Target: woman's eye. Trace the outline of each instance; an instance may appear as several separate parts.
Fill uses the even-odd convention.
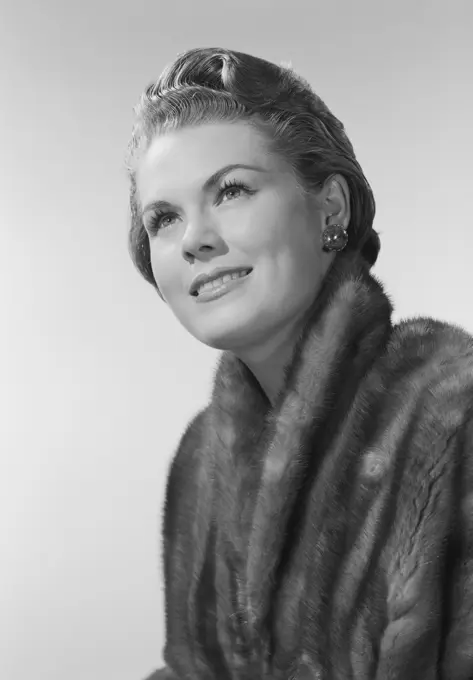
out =
[[[235,192],[237,193],[241,191],[241,189],[242,188],[233,186],[234,187],[230,187],[223,190],[222,193],[225,196],[231,195],[234,191]]]
[[[146,226],[147,231],[152,235],[156,233],[160,230],[172,226],[172,222],[168,221],[176,218],[176,213],[155,213],[149,220]],[[243,192],[249,195],[255,193],[254,190],[250,190],[248,186],[241,182],[236,180],[227,181],[220,189],[218,193],[219,200],[222,196],[230,196],[232,199],[232,194],[236,194],[237,198],[239,193]]]
[[[219,193],[219,196],[232,194],[234,192],[239,193],[244,192],[250,194],[252,193],[247,185],[242,182],[235,180],[229,181],[224,184]]]
[[[171,219],[172,214],[170,213],[168,213],[158,217],[158,227],[163,227],[170,226],[169,223],[166,223],[166,219],[167,220]]]
[[[155,213],[146,226],[147,230],[150,234],[154,234],[162,228],[170,226],[166,221],[172,217],[174,213]]]

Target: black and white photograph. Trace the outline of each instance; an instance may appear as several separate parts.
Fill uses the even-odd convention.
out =
[[[0,680],[473,680],[473,3],[468,0],[307,0],[57,1],[0,1],[0,319]]]

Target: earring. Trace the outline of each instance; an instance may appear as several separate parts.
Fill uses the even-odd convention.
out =
[[[323,250],[327,252],[334,251],[342,251],[346,246],[348,242],[348,234],[344,226],[340,224],[333,224],[335,225],[330,225],[325,228],[322,234]]]

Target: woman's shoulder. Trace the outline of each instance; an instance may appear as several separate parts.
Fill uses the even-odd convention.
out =
[[[401,379],[403,387],[401,389],[407,399],[411,397],[416,401],[420,397],[429,408],[440,413],[444,410],[454,410],[461,419],[473,415],[473,336],[460,326],[427,317],[416,317],[402,320],[394,326],[383,360],[384,374],[386,378],[386,384],[393,386]]]
[[[195,463],[199,462],[202,458],[202,448],[205,447],[209,425],[209,416],[210,406],[208,405],[196,413],[187,424],[181,436],[172,460],[169,475],[170,479],[180,474],[181,470],[187,470],[191,469]],[[187,473],[186,477],[190,476]]]
[[[428,317],[414,317],[402,320],[393,327],[393,331],[388,346],[388,354],[392,356],[396,355],[401,360],[408,362],[414,360],[423,360],[431,364],[433,368],[441,365],[452,369],[465,370],[473,376],[473,335],[461,327],[454,324]]]
[[[174,534],[180,517],[191,517],[195,507],[195,503],[199,488],[203,484],[198,470],[202,469],[204,461],[206,434],[208,427],[209,405],[198,412],[190,421],[182,434],[178,445],[173,457],[168,473],[165,495],[164,512],[164,534],[169,537]]]

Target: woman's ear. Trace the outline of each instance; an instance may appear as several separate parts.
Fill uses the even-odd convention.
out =
[[[344,177],[340,174],[336,174],[329,177],[324,185],[324,196],[323,205],[328,223],[328,218],[332,218],[330,224],[342,224],[346,230],[348,227],[351,215],[350,204],[350,191],[347,183]]]

